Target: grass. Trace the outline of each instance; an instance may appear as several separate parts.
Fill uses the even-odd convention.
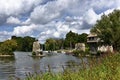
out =
[[[120,54],[110,54],[112,55],[102,57],[98,59],[97,63],[95,59],[95,58],[90,61],[89,62],[89,66],[88,68],[84,67],[86,66],[86,63],[83,62],[83,69],[79,69],[78,71],[65,70],[63,73],[59,73],[55,74],[51,72],[42,73],[36,74],[38,73],[32,74],[28,74],[26,79],[24,80],[119,80],[120,78]]]

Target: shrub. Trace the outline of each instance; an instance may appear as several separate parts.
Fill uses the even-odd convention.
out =
[[[8,40],[4,42],[0,45],[0,54],[3,55],[14,55],[13,52],[14,51],[16,50],[17,44],[15,40]]]
[[[34,52],[32,52],[32,55],[36,55],[36,53]]]
[[[80,56],[80,55],[84,54],[84,51],[78,50],[74,50],[72,53],[76,56]]]

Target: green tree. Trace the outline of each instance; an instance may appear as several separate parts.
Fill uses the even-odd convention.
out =
[[[45,45],[46,50],[52,50],[50,51],[62,49],[64,48],[64,39],[56,39],[51,38],[47,39],[44,45]]]
[[[32,47],[33,43],[35,40],[36,39],[28,36],[24,37],[20,37],[12,36],[12,38],[14,41],[15,39],[18,45],[17,47],[17,51],[32,51]]]
[[[55,46],[56,42],[54,39],[50,38],[46,40],[45,45],[46,50],[51,50],[51,51],[55,50]]]
[[[77,42],[80,43],[86,43],[87,42],[87,38],[88,34],[84,33],[83,33],[79,35],[78,36]]]
[[[98,36],[103,40],[104,40],[104,44],[113,45],[113,46],[115,50],[119,50],[120,48],[120,10],[114,10],[113,12],[107,15],[103,15],[100,20],[99,19],[95,25],[91,30],[92,33],[97,33]]]
[[[76,41],[77,43],[78,38],[78,34],[75,33],[71,31],[66,34],[65,43],[65,47],[72,48],[74,48]]]
[[[56,50],[64,49],[64,39],[55,39],[56,43]]]
[[[12,40],[16,40],[16,41],[18,45],[16,50],[18,51],[22,51],[23,49],[23,38],[21,37],[12,36]]]
[[[23,38],[24,42],[23,47],[23,51],[31,51],[32,49],[33,43],[35,40],[36,39],[28,36],[27,36]]]
[[[14,55],[13,52],[14,51],[16,50],[17,44],[15,40],[7,40],[1,44],[0,47],[0,54],[3,55]]]

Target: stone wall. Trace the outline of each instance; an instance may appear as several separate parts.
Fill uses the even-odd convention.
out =
[[[40,45],[38,41],[35,41],[33,44],[33,50],[31,51],[35,52],[39,52],[40,50]]]
[[[85,51],[85,44],[83,43],[76,43],[75,46],[75,50],[78,50]]]
[[[102,46],[98,46],[98,51],[105,52],[113,52],[113,47],[111,46],[105,45],[107,46],[103,45]]]

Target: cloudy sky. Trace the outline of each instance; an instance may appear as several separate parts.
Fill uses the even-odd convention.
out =
[[[82,33],[89,33],[89,31],[96,22],[96,20],[100,19],[101,15],[104,14],[108,14],[114,10],[115,9],[120,9],[120,0],[0,0],[0,41],[3,41],[10,38],[12,35],[19,36],[23,36],[21,37],[28,36],[34,37],[38,39],[39,39],[40,42],[44,42],[46,39],[50,37],[55,38],[65,38],[66,33],[70,31],[71,30],[74,32],[81,34]]]

